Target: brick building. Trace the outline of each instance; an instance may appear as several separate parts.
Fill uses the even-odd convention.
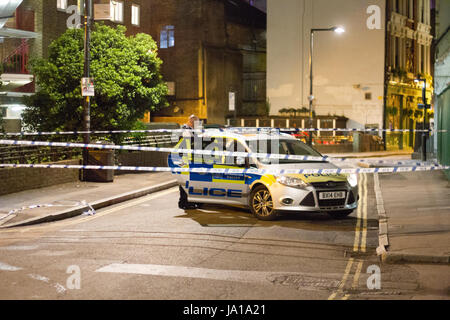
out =
[[[104,12],[111,17],[102,21],[111,26],[121,24],[127,26],[127,34],[148,33],[158,42],[159,54],[163,61],[162,73],[170,88],[170,107],[152,115],[152,121],[184,123],[190,114],[195,113],[209,122],[224,123],[228,108],[228,92],[233,91],[236,95],[236,106],[238,114],[247,113],[264,112],[265,104],[265,13],[242,1],[217,0],[94,0],[96,19]],[[67,29],[68,24],[84,23],[82,18],[77,21],[76,8],[82,15],[83,0],[10,0],[6,6],[0,5],[4,24],[0,24],[0,60],[4,68],[2,76],[3,86],[0,90],[0,107],[9,125],[14,122],[14,128],[7,127],[8,131],[21,128],[18,124],[23,106],[21,98],[34,92],[35,88],[32,76],[27,68],[27,63],[31,57],[46,57],[48,45]],[[143,120],[150,121],[149,115]]]
[[[159,13],[151,17],[151,35],[158,40],[159,54],[163,61],[162,72],[171,90],[169,98],[170,106],[152,115],[152,121],[184,123],[189,115],[194,113],[211,123],[225,123],[226,116],[230,116],[234,113],[229,111],[229,92],[234,92],[236,99],[236,111],[239,115],[264,113],[266,104],[265,84],[266,80],[266,14],[242,1],[220,0],[155,0],[150,2],[150,11]]]
[[[5,130],[10,131],[20,130],[20,114],[24,107],[22,97],[32,94],[35,90],[33,78],[28,69],[27,64],[32,57],[46,57],[50,43],[64,33],[69,24],[83,23],[83,18],[77,15],[77,10],[82,13],[82,2],[78,0],[11,0],[5,5],[0,5],[0,10],[2,18],[0,24],[0,60],[3,70],[1,76],[3,85],[0,91],[0,109],[5,119]],[[126,26],[128,35],[148,31],[140,26],[140,21],[150,21],[148,7],[141,5],[148,2],[143,0],[123,1],[94,0],[94,4],[106,4],[113,14],[113,18],[105,23],[111,25],[122,24]]]

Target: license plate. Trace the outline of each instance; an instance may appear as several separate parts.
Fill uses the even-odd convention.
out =
[[[334,192],[320,192],[319,195],[319,200],[336,199],[345,199],[346,193],[345,191],[338,191]]]

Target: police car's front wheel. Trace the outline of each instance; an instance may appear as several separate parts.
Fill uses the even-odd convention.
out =
[[[264,186],[260,185],[253,189],[250,195],[249,204],[250,204],[250,208],[252,212],[258,219],[265,220],[273,220],[276,218],[277,214],[273,206],[273,201],[270,193],[268,189]]]

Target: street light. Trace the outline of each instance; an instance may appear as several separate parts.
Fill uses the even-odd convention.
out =
[[[84,61],[84,77],[89,79],[90,75],[90,61],[91,57],[90,52],[90,45],[91,31],[93,16],[93,4],[92,0],[84,0],[85,26]],[[83,141],[85,145],[90,143],[90,99],[89,95],[84,97],[83,112],[83,127],[86,132],[83,136]],[[89,152],[87,148],[84,148],[82,156],[83,158],[83,165],[89,165]],[[87,182],[87,174],[86,170],[82,170],[82,180]]]
[[[424,116],[423,129],[426,130],[427,124],[427,109],[431,107],[428,103],[427,105],[426,92],[426,79],[422,79],[421,78],[413,80],[416,83],[423,82],[422,91],[422,104],[418,104],[418,108],[420,109],[424,108]],[[422,134],[422,161],[426,161],[427,157],[426,152],[426,144],[428,132],[423,131]]]
[[[312,60],[313,58],[313,50],[314,32],[325,31],[331,31],[340,34],[345,32],[345,28],[338,26],[333,26],[335,27],[327,28],[315,28],[311,29],[310,34],[310,51],[309,58],[310,80],[310,94],[308,100],[309,98],[309,120],[310,128],[314,127],[313,126],[312,121],[313,123],[312,116],[312,104],[314,99],[313,92],[313,68],[312,70],[313,64]],[[312,132],[311,130],[308,139],[308,145],[311,146],[312,144]]]

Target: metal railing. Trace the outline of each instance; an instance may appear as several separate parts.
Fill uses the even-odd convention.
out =
[[[27,40],[23,39],[21,44],[5,58],[2,62],[2,69],[3,73],[7,73],[28,74],[29,72],[27,66],[29,58],[29,46]]]

